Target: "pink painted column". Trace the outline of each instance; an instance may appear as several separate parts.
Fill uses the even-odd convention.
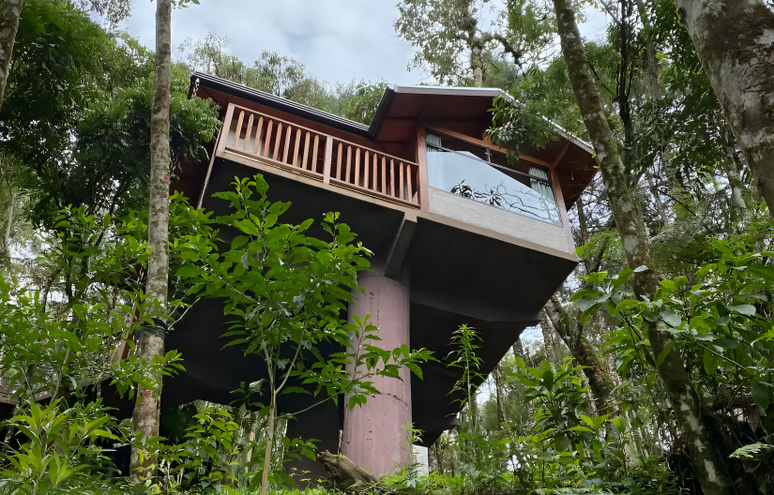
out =
[[[379,476],[395,470],[396,463],[406,464],[412,447],[407,444],[408,432],[403,426],[412,423],[410,372],[405,368],[399,373],[403,381],[392,378],[376,377],[373,381],[375,386],[382,394],[370,397],[364,406],[356,406],[351,412],[345,404],[345,412],[342,443],[342,453],[359,466]],[[349,315],[356,314],[360,317],[371,314],[370,323],[378,327],[381,341],[367,340],[369,344],[390,350],[405,344],[410,346],[409,331],[409,289],[402,283],[375,273],[361,275],[359,282],[365,293],[355,292],[355,299],[349,308]]]

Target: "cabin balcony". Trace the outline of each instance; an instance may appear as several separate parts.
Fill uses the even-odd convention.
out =
[[[259,163],[318,181],[321,187],[332,190],[342,189],[405,207],[417,209],[421,207],[419,168],[417,164],[406,159],[395,156],[266,114],[230,103],[227,109],[215,156],[253,166]]]
[[[512,243],[569,255],[574,249],[561,193],[554,186],[550,163],[535,157],[523,157],[514,164],[509,164],[504,155],[462,140],[442,129],[427,128],[421,131],[421,139],[433,142],[423,147],[411,147],[415,161],[377,149],[378,144],[369,146],[260,111],[229,102],[225,112],[222,131],[216,144],[214,157],[228,162],[241,164],[255,170],[299,181],[323,190],[407,214],[413,222],[419,217],[449,222],[464,229],[495,236]],[[211,179],[211,169],[205,181],[206,189]],[[370,226],[365,226],[360,231],[367,235]]]

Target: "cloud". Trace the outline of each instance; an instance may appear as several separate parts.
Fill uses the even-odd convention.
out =
[[[173,11],[173,47],[188,38],[201,39],[210,31],[231,38],[231,50],[248,63],[258,58],[263,50],[274,51],[282,55],[292,57],[306,65],[313,75],[330,83],[364,79],[374,81],[384,80],[395,84],[418,84],[425,76],[419,72],[408,73],[407,66],[414,52],[413,48],[395,35],[392,24],[397,14],[394,0],[281,0],[265,1],[243,0],[201,0],[201,5]],[[151,48],[155,45],[155,2],[134,2],[132,16],[120,26]]]

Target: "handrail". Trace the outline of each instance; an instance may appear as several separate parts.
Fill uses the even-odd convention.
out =
[[[420,207],[419,168],[416,163],[308,128],[273,116],[230,103],[224,121],[224,129],[217,147],[218,154],[228,151],[265,161],[275,166],[289,169],[332,185],[357,191],[361,193],[416,208]]]

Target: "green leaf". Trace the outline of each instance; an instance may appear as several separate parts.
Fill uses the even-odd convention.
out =
[[[674,345],[674,341],[670,341],[661,352],[658,357],[656,361],[656,369],[659,369],[664,360],[667,356],[673,347]]]
[[[770,404],[770,394],[771,384],[761,381],[757,381],[753,383],[751,389],[751,393],[754,400],[759,406],[765,410],[767,410]]]
[[[728,306],[728,309],[747,316],[753,316],[756,314],[756,310],[754,306],[749,304],[740,304],[742,305]]]
[[[737,340],[730,338],[726,337],[723,337],[715,339],[714,343],[719,346],[725,349],[731,349],[729,350],[737,349],[739,344]]]
[[[703,357],[702,361],[705,372],[710,376],[714,374],[717,369],[717,364],[714,356],[709,350],[704,350]]]
[[[672,308],[667,308],[659,312],[659,315],[665,323],[674,328],[679,328],[681,324],[682,320],[681,316],[674,311]]]

